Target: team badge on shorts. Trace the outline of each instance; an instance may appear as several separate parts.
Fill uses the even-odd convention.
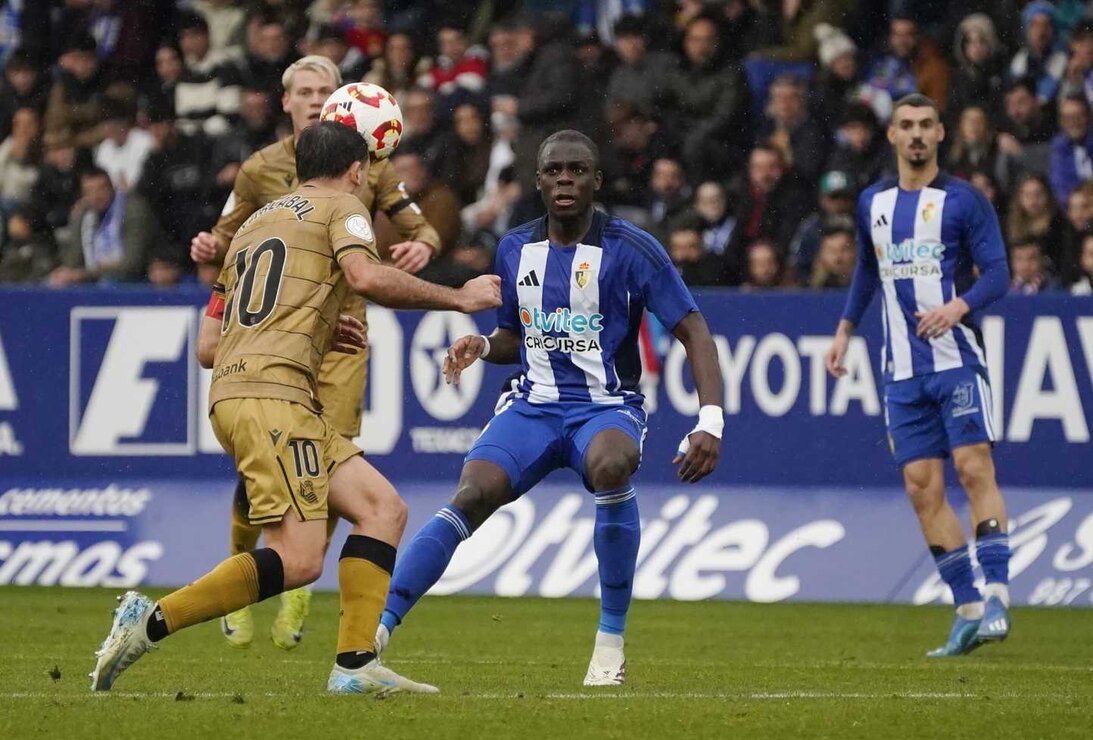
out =
[[[589,263],[585,262],[579,265],[577,270],[574,275],[577,286],[583,289],[588,285],[592,278],[593,272]]]
[[[972,383],[960,383],[953,391],[952,395],[953,409],[952,413],[953,417],[959,417],[978,412],[979,410],[975,405],[975,391]]]

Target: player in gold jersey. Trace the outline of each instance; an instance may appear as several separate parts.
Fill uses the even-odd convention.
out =
[[[301,188],[263,207],[243,223],[229,247],[221,275],[225,305],[210,394],[210,416],[216,436],[233,457],[246,486],[251,524],[262,524],[266,547],[235,555],[199,579],[156,602],[131,590],[123,597],[92,674],[92,691],[110,690],[119,675],[166,636],[316,580],[322,573],[329,508],[353,525],[339,559],[340,616],[336,660],[326,685],[331,693],[437,692],[434,687],[409,681],[379,663],[373,643],[406,519],[406,507],[393,487],[323,416],[317,390],[319,369],[332,342],[363,344],[362,337],[339,325],[339,310],[350,290],[388,307],[475,312],[500,305],[500,279],[492,275],[476,278],[457,290],[427,283],[378,261],[370,219],[351,192],[367,171],[367,146],[354,130],[336,122],[315,124],[300,136],[297,154]]]
[[[291,117],[294,134],[255,153],[242,165],[223,213],[212,231],[199,233],[191,243],[191,256],[196,262],[220,264],[237,229],[260,208],[297,188],[296,141],[302,131],[317,121],[322,104],[341,83],[340,71],[329,59],[319,56],[307,56],[290,65],[283,74],[283,108]],[[383,257],[408,273],[418,273],[438,251],[440,238],[402,186],[389,161],[383,160],[371,163],[368,173],[354,192],[372,218],[382,210],[406,241],[393,246]],[[339,434],[351,440],[360,435],[362,402],[367,378],[367,349],[355,355],[328,353],[318,376],[318,392],[327,420]],[[310,592],[305,589],[283,593],[281,607],[271,629],[271,638],[276,646],[289,650],[299,645],[310,602]],[[247,522],[247,498],[241,481],[237,487],[232,514],[230,553],[237,554],[255,548],[261,529]],[[230,645],[246,649],[253,639],[254,625],[249,608],[226,616],[221,622],[221,630]],[[364,300],[351,292],[341,312],[366,322]],[[331,519],[330,536],[338,521]]]

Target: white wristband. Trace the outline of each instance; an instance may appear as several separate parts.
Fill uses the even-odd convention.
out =
[[[482,351],[479,356],[480,359],[485,359],[489,354],[491,350],[491,344],[489,339],[484,335],[480,335],[480,336],[484,343],[484,347]]]
[[[718,439],[722,437],[724,425],[723,409],[719,406],[707,405],[700,408],[697,425],[679,442],[677,454],[681,456],[686,455],[690,448],[690,435],[696,432],[705,432]]]

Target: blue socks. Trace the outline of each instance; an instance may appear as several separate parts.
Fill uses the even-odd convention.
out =
[[[471,533],[468,522],[463,513],[453,506],[449,505],[441,509],[417,534],[398,559],[393,574],[384,612],[380,623],[392,633],[417,602],[442,576],[460,543],[469,537]]]
[[[976,555],[983,572],[985,584],[997,584],[1008,585],[1009,572],[1008,566],[1011,555],[1008,536],[998,519],[988,519],[979,523],[976,528]]]
[[[601,612],[599,632],[621,636],[625,629],[626,619],[632,596],[634,576],[640,541],[640,522],[637,502],[634,490],[630,485],[619,489],[595,493],[596,511],[594,534],[594,548],[598,561],[601,595]]]
[[[974,580],[969,553],[966,544],[948,552],[938,553],[934,556],[941,577],[950,587],[957,607],[969,603],[978,602],[982,600],[980,593],[974,584]]]

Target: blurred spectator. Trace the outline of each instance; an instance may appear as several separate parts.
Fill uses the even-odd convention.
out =
[[[1051,264],[1058,264],[1063,246],[1064,234],[1064,223],[1045,179],[1037,175],[1027,175],[1019,181],[1010,203],[1007,219],[1006,238],[1011,245],[1029,241],[1036,241],[1044,256],[1051,260]]]
[[[94,146],[102,138],[98,126],[101,119],[101,103],[103,96],[99,76],[99,65],[94,38],[86,34],[77,34],[69,39],[58,61],[59,72],[49,94],[45,123],[46,132],[55,133],[68,130],[78,148]]]
[[[1054,289],[1058,287],[1056,283],[1048,274],[1045,268],[1041,245],[1037,241],[1030,239],[1023,239],[1014,242],[1010,249],[1010,260],[1011,276],[1010,293],[1018,295],[1032,295]]]
[[[51,272],[48,281],[50,285],[63,286],[90,281],[117,281],[136,280],[144,277],[146,259],[159,238],[154,217],[139,194],[116,192],[106,172],[96,167],[82,173],[80,179],[81,197],[74,207],[72,219],[77,228],[65,233],[64,241],[60,245],[60,265]]]
[[[453,132],[448,136],[435,166],[435,175],[452,188],[460,199],[460,205],[464,206],[476,201],[483,186],[489,168],[491,149],[490,133],[482,110],[474,103],[466,102],[456,106],[453,115]]]
[[[741,287],[745,290],[766,290],[789,287],[784,261],[777,245],[766,239],[758,239],[748,246],[746,252],[746,271],[743,283]]]
[[[392,166],[405,187],[405,191],[416,203],[427,221],[435,228],[439,235],[441,254],[454,247],[460,232],[460,203],[457,195],[450,187],[432,177],[420,153],[400,146],[391,157]],[[377,240],[383,248],[404,241],[386,218],[377,220]]]
[[[513,21],[503,21],[491,27],[488,40],[490,55],[490,70],[487,78],[486,93],[491,101],[496,96],[515,98],[519,96],[523,89],[527,75],[530,70],[530,56],[527,49],[521,44],[521,38],[530,33],[526,26]]]
[[[1035,93],[1042,105],[1054,101],[1066,70],[1067,56],[1065,52],[1056,48],[1055,19],[1055,8],[1048,2],[1036,0],[1027,4],[1022,12],[1022,46],[1010,62],[1009,73],[1011,78],[1029,77],[1033,81]]]
[[[876,62],[865,77],[867,85],[887,93],[893,101],[913,92],[920,92],[932,98],[944,111],[948,97],[949,69],[943,55],[931,39],[920,34],[918,24],[912,18],[896,17],[889,23],[888,52]]]
[[[827,157],[828,143],[826,134],[821,125],[812,119],[806,106],[805,83],[794,75],[777,78],[771,86],[766,111],[766,117],[760,129],[759,139],[778,149],[786,166],[798,180],[803,190],[812,191],[822,171]]]
[[[1082,244],[1086,234],[1093,233],[1093,180],[1084,183],[1070,193],[1067,203],[1066,218],[1060,262],[1056,267],[1056,271],[1064,283],[1069,283],[1078,278],[1080,256],[1082,251]]]
[[[1000,151],[987,110],[975,103],[966,108],[961,112],[946,159],[946,169],[956,176],[969,181],[973,172],[982,171],[991,173],[995,180],[1003,190],[1007,190],[1014,179],[1018,166],[1011,158]]]
[[[192,6],[205,20],[209,29],[210,48],[213,52],[227,56],[236,56],[241,54],[244,40],[246,13],[235,0],[196,0]]]
[[[1086,233],[1081,240],[1081,249],[1079,262],[1080,270],[1080,276],[1070,285],[1070,293],[1074,295],[1093,296],[1093,234]]]
[[[820,246],[808,285],[815,289],[847,289],[851,283],[856,263],[855,231],[842,225],[832,225],[824,230],[820,242]]]
[[[227,132],[238,111],[241,91],[239,71],[223,52],[213,52],[210,47],[208,26],[203,18],[193,14],[184,16],[179,23],[179,45],[183,55],[184,70],[175,87],[175,111],[180,129],[189,135],[201,129],[211,137]]]
[[[1000,222],[1005,224],[1008,212],[1008,205],[1003,196],[1004,195],[997,181],[991,173],[980,170],[970,172],[969,181],[976,189],[980,191],[997,213]]]
[[[161,283],[173,272],[171,265],[188,264],[190,237],[216,221],[227,193],[231,190],[238,167],[230,167],[218,173],[214,161],[215,152],[207,137],[200,132],[189,135],[180,132],[169,108],[150,111],[151,121],[149,127],[154,145],[137,189],[158,223],[162,234],[154,258],[162,262],[158,270]]]
[[[599,195],[600,199],[611,208],[612,212],[629,219],[645,223],[647,218],[632,213],[631,209],[642,207],[648,199],[647,187],[654,160],[668,148],[663,145],[664,137],[657,136],[659,128],[657,123],[635,106],[621,103],[609,110],[608,121],[613,134],[601,152],[601,167],[604,173],[604,183]],[[619,208],[627,209],[624,214]]]
[[[670,53],[657,51],[649,52],[647,48],[646,23],[642,17],[624,14],[615,25],[614,49],[619,59],[619,63],[612,73],[607,86],[606,101],[608,112],[615,106],[625,105],[637,110],[649,117],[670,98],[671,92],[671,78],[678,61]]]
[[[6,219],[6,236],[0,248],[0,283],[38,283],[45,279],[57,264],[57,248],[50,231],[38,212],[26,205],[17,207]]]
[[[382,57],[373,59],[368,73],[364,76],[363,81],[379,85],[389,91],[401,105],[405,105],[407,92],[415,86],[417,79],[427,72],[430,62],[417,57],[411,35],[401,32],[394,33],[388,38]]]
[[[289,37],[284,24],[278,19],[271,17],[255,23],[247,37],[246,52],[242,60],[238,64],[240,83],[245,88],[262,90],[272,94],[281,93],[281,77],[283,72],[297,56],[292,49]]]
[[[309,53],[323,56],[329,59],[339,68],[343,80],[350,81],[361,80],[369,68],[369,61],[360,50],[347,42],[342,31],[336,25],[328,24],[319,27],[315,38],[307,47]]]
[[[576,57],[569,20],[549,15],[536,27],[535,48],[523,90],[518,99],[497,95],[492,99],[493,113],[513,117],[519,121],[520,131],[515,146],[517,176],[522,186],[529,188],[534,181],[538,148],[541,141],[558,129],[571,126],[577,117],[578,107],[583,101],[580,88],[580,66]]]
[[[654,160],[650,173],[646,206],[647,222],[637,224],[650,231],[663,241],[668,223],[687,208],[691,194],[681,163],[675,159],[664,157]]]
[[[382,55],[387,37],[383,24],[383,5],[381,0],[352,0],[346,20],[349,25],[345,32],[346,40],[368,58],[376,58]]]
[[[983,13],[976,13],[966,17],[961,21],[956,34],[953,51],[956,64],[952,74],[950,98],[950,110],[957,113],[972,105],[980,106],[991,115],[1000,113],[1004,62],[1000,55],[1000,46],[994,24],[989,16]]]
[[[598,36],[594,34],[579,38],[576,48],[576,55],[581,67],[579,85],[583,95],[590,101],[599,101],[606,100],[609,80],[618,62],[613,51],[602,45]],[[574,127],[587,135],[595,142],[606,142],[607,124],[603,108],[595,104],[578,105],[573,123]]]
[[[1064,98],[1059,104],[1059,119],[1061,131],[1051,142],[1050,178],[1054,196],[1058,202],[1065,203],[1073,190],[1083,182],[1093,178],[1093,132],[1090,125],[1090,106],[1083,93]]]
[[[447,142],[446,132],[441,129],[437,117],[435,93],[428,88],[416,87],[406,93],[400,105],[404,120],[404,129],[399,150],[412,151],[420,155],[427,168],[434,169]]]
[[[895,169],[894,159],[874,112],[868,105],[858,102],[849,105],[836,133],[834,148],[826,164],[826,170],[843,172],[851,175],[855,182],[855,190],[861,190]]]
[[[693,210],[697,224],[701,230],[702,240],[705,251],[719,257],[723,255],[737,223],[735,218],[728,210],[727,196],[724,187],[717,181],[707,181],[700,184],[695,191]]]
[[[723,64],[720,58],[720,32],[715,20],[700,15],[687,25],[683,41],[683,60],[671,84],[674,97],[671,111],[666,113],[666,119],[681,132],[683,160],[691,177],[701,179],[722,176],[740,163],[746,143],[743,122],[748,106],[748,94],[742,73],[734,63]]]
[[[1020,78],[1009,83],[1004,92],[1005,115],[997,139],[999,147],[1003,153],[1015,159],[1024,173],[1047,174],[1049,167],[1050,152],[1048,144],[1055,134],[1054,122],[1040,105],[1036,97],[1033,82],[1028,78]]]
[[[746,181],[738,189],[736,214],[737,223],[731,242],[724,255],[729,284],[738,284],[746,273],[746,246],[758,239],[773,242],[782,255],[786,252],[800,221],[809,208],[809,201],[786,175],[786,168],[778,149],[762,144],[755,147],[750,155]]]
[[[147,158],[153,147],[153,138],[148,132],[136,127],[136,106],[126,102],[107,99],[104,103],[102,127],[103,139],[95,148],[93,160],[96,166],[106,171],[110,176],[114,187],[119,190],[127,191],[134,187],[140,178]]]
[[[855,44],[843,30],[822,22],[814,29],[819,43],[818,53],[821,69],[815,81],[815,92],[823,124],[828,131],[833,131],[844,118],[849,104],[861,85],[861,76]]]
[[[520,184],[516,182],[514,169],[510,165],[501,171],[493,188],[488,188],[482,197],[461,210],[461,218],[464,232],[471,233],[487,230],[498,236],[520,224],[513,220],[516,204],[521,199],[522,191]]]
[[[0,140],[6,138],[11,132],[12,121],[15,111],[21,108],[32,108],[40,114],[44,112],[49,90],[46,77],[36,65],[30,55],[21,50],[17,50],[6,60],[3,77],[0,81]]]
[[[787,62],[807,62],[817,59],[818,43],[815,30],[820,22],[840,27],[845,26],[848,13],[854,4],[852,0],[791,0],[787,2],[764,3],[761,7],[759,24],[766,27],[764,35],[769,46],[753,52],[756,57],[767,60]]]
[[[710,286],[720,284],[722,276],[722,262],[718,256],[710,253],[704,246],[700,225],[686,219],[671,229],[668,239],[668,251],[684,282],[690,286]]]
[[[32,190],[32,203],[42,214],[47,228],[54,230],[67,226],[73,206],[80,196],[79,171],[91,163],[81,162],[71,136],[67,131],[56,133],[46,133],[44,140],[44,162],[40,170],[40,174]],[[88,159],[86,149],[82,159]]]
[[[422,278],[436,283],[453,287],[460,287],[467,281],[491,271],[498,238],[493,232],[486,230],[475,231],[467,240],[462,240],[449,252],[425,268],[421,274]]]
[[[17,205],[29,202],[32,189],[39,176],[39,169],[41,161],[41,123],[39,113],[34,108],[21,108],[15,112],[12,122],[11,133],[0,145],[0,213],[5,214],[10,213]]]
[[[145,86],[143,108],[161,108],[166,105],[174,109],[177,92],[177,86],[182,77],[184,69],[180,50],[172,44],[164,43],[155,51],[155,79]]]
[[[216,186],[230,192],[240,165],[252,154],[277,140],[276,122],[268,93],[256,90],[247,90],[243,92],[238,122],[224,135],[213,140],[213,166],[216,173]],[[171,117],[169,107],[159,110],[159,122]]]
[[[439,54],[432,69],[419,80],[419,84],[430,88],[445,98],[449,98],[459,92],[477,94],[484,90],[489,70],[486,50],[479,46],[471,46],[463,29],[449,24],[441,26],[437,34],[437,45]]]
[[[812,213],[801,221],[790,244],[789,257],[798,279],[803,284],[808,284],[811,279],[814,261],[820,248],[821,235],[828,225],[834,223],[853,230],[854,226],[855,188],[853,181],[848,173],[836,170],[825,173],[820,181],[819,194],[819,210]]]
[[[1067,63],[1066,72],[1060,90],[1059,99],[1079,94],[1093,97],[1093,49],[1093,19],[1086,19],[1075,26],[1072,31],[1068,42],[1070,49],[1070,56]]]

